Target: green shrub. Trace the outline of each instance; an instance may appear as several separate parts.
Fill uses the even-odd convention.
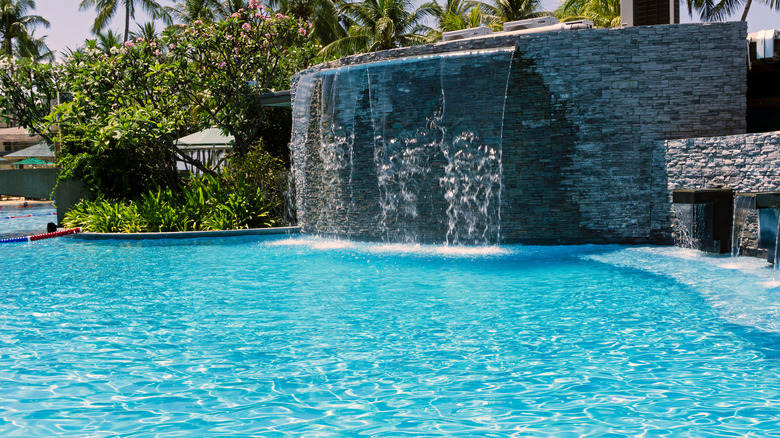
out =
[[[82,227],[85,231],[98,232],[160,232],[237,229],[271,227],[282,223],[277,213],[279,202],[272,199],[281,193],[271,177],[248,178],[247,174],[233,170],[224,177],[207,175],[192,177],[180,191],[175,191],[168,187],[159,187],[144,194],[136,201],[109,200],[102,198],[92,201],[83,201],[66,214],[63,224],[69,227]]]

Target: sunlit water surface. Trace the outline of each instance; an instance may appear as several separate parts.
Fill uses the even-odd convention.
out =
[[[65,238],[1,246],[4,271],[0,287],[0,436],[275,436],[307,434],[311,436],[371,435],[376,436],[765,436],[780,435],[780,308],[772,270],[761,260],[712,257],[672,248],[610,246],[454,248],[450,247],[361,244],[305,237],[258,237],[146,242],[86,242]]]
[[[0,239],[47,233],[47,223],[52,222],[57,224],[56,208],[50,204],[31,204],[24,208],[23,200],[17,204],[7,205],[0,206]]]

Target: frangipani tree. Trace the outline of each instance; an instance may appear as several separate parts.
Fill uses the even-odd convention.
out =
[[[220,127],[235,138],[234,150],[235,154],[244,154],[259,139],[261,122],[264,110],[260,103],[262,93],[289,88],[289,76],[309,65],[318,49],[307,38],[312,24],[277,13],[270,13],[255,0],[250,0],[248,7],[232,14],[225,20],[213,23],[197,21],[190,26],[182,25],[178,32],[167,32],[162,39],[176,68],[174,89],[183,96],[203,114],[204,124]]]
[[[25,62],[4,63],[0,72],[0,109],[25,118],[25,125],[52,138],[51,124],[58,123],[61,148],[58,158],[63,177],[82,178],[93,190],[113,198],[127,198],[158,185],[174,188],[178,186],[177,158],[183,160],[208,174],[214,170],[177,149],[175,140],[199,128],[217,126],[235,137],[233,155],[244,155],[258,142],[264,111],[258,97],[266,91],[288,88],[291,75],[307,66],[319,48],[309,41],[309,24],[280,14],[267,13],[256,1],[250,1],[249,6],[233,14],[227,20],[211,23],[197,22],[165,31],[161,37],[150,39],[140,37],[104,51],[93,40],[82,50],[73,52],[63,65],[52,66]],[[70,96],[49,115],[49,100],[65,89]]]

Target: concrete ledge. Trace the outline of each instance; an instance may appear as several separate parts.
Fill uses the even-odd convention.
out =
[[[223,230],[221,231],[203,231],[144,233],[97,233],[87,232],[70,235],[70,238],[85,240],[148,240],[171,239],[182,239],[212,237],[229,237],[255,235],[264,235],[295,234],[299,233],[301,227],[284,227],[253,229]]]

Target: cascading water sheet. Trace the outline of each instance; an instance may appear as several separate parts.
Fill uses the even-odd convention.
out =
[[[298,83],[306,89],[295,100],[292,150],[299,196],[298,214],[304,232],[359,238],[377,238],[391,242],[438,242],[450,244],[492,244],[500,242],[502,128],[507,85],[514,48],[449,53],[392,60],[326,70],[302,76]]]

